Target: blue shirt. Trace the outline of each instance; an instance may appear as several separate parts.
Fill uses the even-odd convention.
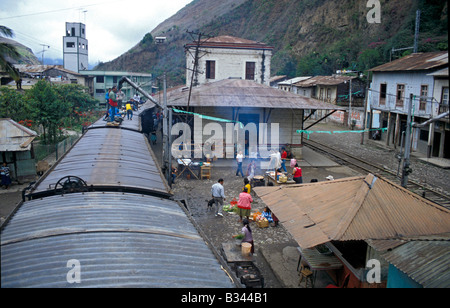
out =
[[[220,197],[225,198],[224,191],[224,187],[219,183],[217,183],[213,185],[211,189],[211,193],[213,197]]]

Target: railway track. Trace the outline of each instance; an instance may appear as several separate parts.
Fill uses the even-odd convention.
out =
[[[395,183],[399,183],[400,179],[395,172],[377,164],[371,163],[359,158],[316,141],[308,140],[303,142],[305,146],[307,146],[317,152],[327,156],[338,164],[346,166],[363,173],[371,173],[375,175],[389,180]],[[450,196],[444,194],[430,187],[409,179],[406,189],[430,201],[440,205],[450,210]]]

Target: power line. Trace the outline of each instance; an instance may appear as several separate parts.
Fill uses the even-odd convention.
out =
[[[87,7],[98,6],[98,5],[109,4],[116,2],[119,2],[117,1],[112,1],[114,2],[109,1],[108,2],[104,2],[95,4],[80,6],[68,8],[58,9],[55,10],[38,12],[26,14],[13,16],[3,17],[5,18],[0,18],[0,20],[6,20],[10,19],[26,17],[38,15],[46,14],[64,11],[78,9],[83,9]]]

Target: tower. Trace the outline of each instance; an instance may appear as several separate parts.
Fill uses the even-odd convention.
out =
[[[66,22],[66,34],[63,38],[64,66],[64,68],[78,73],[81,71],[88,70],[88,41],[86,38],[86,29],[85,24],[81,23],[74,23]]]

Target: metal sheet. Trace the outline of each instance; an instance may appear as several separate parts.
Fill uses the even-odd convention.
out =
[[[131,194],[94,192],[56,196],[26,202],[2,231],[1,238],[1,287],[192,287],[233,287],[232,283],[204,241],[176,202],[149,196]],[[67,268],[67,262],[74,259],[80,262],[81,284],[68,284],[67,275],[71,268]]]
[[[52,190],[60,179],[66,176],[76,176],[82,178],[88,185],[101,186],[115,186],[119,189],[123,187],[132,187],[140,189],[168,192],[168,188],[151,151],[150,147],[144,135],[140,133],[128,130],[105,128],[89,130],[55,167],[53,171],[40,181],[32,193],[37,193]]]

